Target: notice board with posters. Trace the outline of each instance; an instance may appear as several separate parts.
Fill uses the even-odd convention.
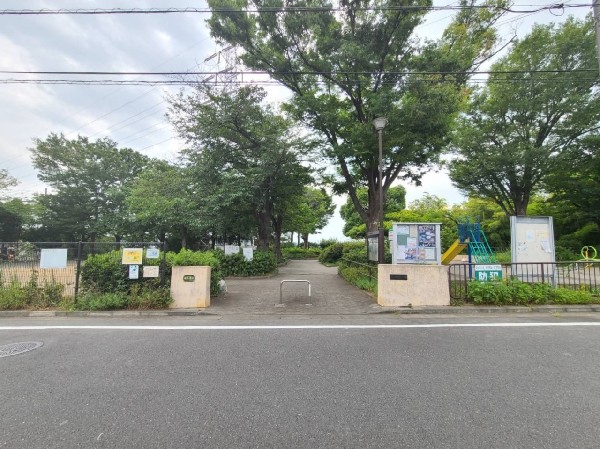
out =
[[[422,264],[441,265],[441,252],[440,223],[394,223],[390,237],[390,245],[393,264]]]
[[[512,263],[555,263],[555,258],[554,238],[553,229],[553,222],[552,217],[542,216],[513,216],[510,218],[511,230]]]
[[[544,278],[550,277],[555,282],[554,273],[555,252],[552,216],[511,216],[510,220],[511,228],[511,243],[512,275],[528,282],[544,282]]]

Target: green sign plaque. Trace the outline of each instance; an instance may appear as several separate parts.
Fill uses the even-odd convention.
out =
[[[194,282],[195,280],[195,276],[193,275],[184,275],[183,277],[183,281],[186,282]]]

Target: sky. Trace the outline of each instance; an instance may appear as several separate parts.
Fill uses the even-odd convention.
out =
[[[146,8],[165,8],[206,7],[205,2],[186,0],[53,0],[1,0],[0,5],[0,71],[93,71],[162,72],[213,71],[224,67],[216,65],[224,58],[216,56],[220,49],[209,35],[205,22],[209,14],[196,13],[174,14],[83,15],[1,15],[2,10]],[[35,78],[31,75],[0,74],[0,169],[5,169],[20,182],[9,194],[26,199],[43,192],[46,187],[39,179],[31,164],[29,150],[33,145],[33,139],[44,139],[51,133],[62,133],[70,139],[80,135],[95,139],[107,137],[115,141],[119,147],[128,147],[148,156],[176,161],[179,152],[184,146],[165,117],[168,107],[167,96],[178,93],[179,87],[4,84],[1,80]],[[522,37],[530,31],[534,23],[562,22],[570,13],[582,18],[592,8],[575,8],[562,12],[558,10],[527,14],[509,14],[499,21],[499,33],[505,40],[515,34]],[[408,203],[427,193],[444,198],[452,205],[465,199],[452,185],[444,170],[424,175],[421,188],[405,183]],[[426,23],[418,28],[419,37],[437,38],[455,12],[438,11],[430,14]],[[310,240],[318,241],[322,238],[342,238],[343,221],[337,211],[328,226]],[[515,0],[515,9],[531,9],[530,5],[546,6],[554,2],[546,0]],[[279,89],[273,89],[269,99],[275,103],[285,99],[286,93]],[[434,0],[434,6],[456,5],[458,1]],[[336,197],[336,204],[342,204],[346,198]],[[572,0],[563,3],[583,3]]]

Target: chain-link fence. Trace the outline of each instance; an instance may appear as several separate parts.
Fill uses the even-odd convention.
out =
[[[123,242],[119,244],[108,242],[0,242],[0,287],[12,283],[17,283],[23,286],[34,283],[41,287],[54,284],[63,284],[65,296],[77,297],[82,287],[82,273],[87,269],[87,285],[94,283],[109,290],[116,287],[110,283],[140,282],[145,279],[155,278],[158,285],[164,286],[166,282],[165,244],[152,242]]]

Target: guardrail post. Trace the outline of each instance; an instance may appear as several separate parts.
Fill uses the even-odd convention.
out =
[[[311,285],[309,281],[307,280],[282,280],[280,283],[280,298],[279,305],[281,306],[283,305],[282,294],[282,288],[284,283],[292,282],[296,282],[307,283],[308,285],[308,295],[310,300],[311,298]],[[311,303],[308,304],[312,304],[312,300],[311,299]]]

